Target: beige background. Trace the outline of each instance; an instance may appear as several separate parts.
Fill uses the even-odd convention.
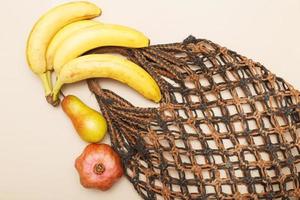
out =
[[[74,168],[74,160],[86,145],[76,134],[70,122],[59,107],[55,109],[46,103],[39,80],[30,72],[25,61],[25,43],[29,32],[36,19],[45,11],[63,1],[55,0],[48,1],[42,0],[10,1],[1,1],[0,13],[1,25],[0,37],[1,59],[0,88],[1,94],[0,103],[1,107],[0,114],[0,200],[57,200],[106,199],[115,200],[124,199],[128,200],[140,199],[129,182],[123,177],[109,192],[103,192],[84,189],[79,183],[77,174]],[[96,20],[113,23],[117,23],[134,27],[143,32],[151,38],[153,44],[180,41],[190,34],[200,37],[209,39],[262,63],[275,73],[289,81],[296,87],[300,88],[300,81],[299,77],[300,69],[300,0],[253,0],[249,1],[231,0],[208,0],[204,1],[194,0],[179,1],[171,0],[153,0],[149,1],[133,0],[97,0],[96,2],[103,10],[103,15]],[[155,106],[142,98],[132,90],[113,81],[103,80],[103,86],[110,88],[128,100],[139,106]],[[75,94],[93,108],[97,108],[94,98],[88,90],[84,82],[63,88],[64,94]],[[108,138],[104,142],[110,142]]]

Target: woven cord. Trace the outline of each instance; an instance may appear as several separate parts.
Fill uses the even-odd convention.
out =
[[[97,49],[90,53],[98,53],[117,52],[143,67],[158,83],[161,89],[163,97],[159,108],[138,108],[109,90],[101,89],[96,80],[89,80],[88,84],[91,91],[95,94],[101,110],[108,122],[112,145],[120,155],[122,159],[126,176],[143,199],[254,199],[288,199],[292,197],[300,197],[299,180],[300,165],[299,140],[300,129],[299,106],[299,91],[294,89],[291,85],[273,74],[260,64],[207,40],[195,38],[191,36],[181,43],[156,45],[140,49],[129,49],[113,47]]]

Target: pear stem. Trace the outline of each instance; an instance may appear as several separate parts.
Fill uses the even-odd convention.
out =
[[[94,167],[94,173],[98,175],[100,175],[104,173],[105,169],[104,165],[101,163],[97,163]]]

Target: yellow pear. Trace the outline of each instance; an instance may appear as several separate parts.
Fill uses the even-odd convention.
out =
[[[98,112],[92,109],[86,105],[78,98],[72,95],[68,95],[63,99],[62,103],[62,107],[64,111],[68,116],[71,120],[77,132],[82,139],[87,142],[95,143],[101,141],[105,135],[107,130],[107,124],[105,118]]]

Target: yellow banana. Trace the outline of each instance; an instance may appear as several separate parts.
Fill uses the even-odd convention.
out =
[[[63,65],[69,61],[79,56],[85,52],[92,49],[103,46],[118,46],[136,48],[145,47],[149,45],[149,39],[142,33],[138,31],[131,28],[119,25],[103,24],[98,24],[100,25],[95,25],[84,28],[77,31],[64,40],[57,48],[53,60],[53,68],[58,75]]]
[[[159,102],[161,98],[161,93],[159,88],[157,84],[153,78],[142,68],[134,63],[123,57],[117,55],[103,54],[92,54],[79,57],[72,60],[65,64],[60,72],[56,83],[53,89],[53,102],[57,102],[59,92],[63,84],[71,83],[91,78],[100,77],[111,78],[119,81],[126,84],[137,91],[146,98],[151,100],[155,102]]]
[[[27,43],[27,47],[26,51],[27,61],[32,71],[38,75],[42,80],[42,81],[46,96],[48,96],[51,92],[51,87],[50,82],[47,77],[49,77],[49,73],[47,73],[46,61],[45,56],[48,45],[52,38],[61,28],[70,23],[80,20],[93,18],[101,14],[101,10],[95,5],[88,2],[81,1],[77,2],[74,2],[63,4],[54,8],[50,10],[46,13],[37,21],[32,30],[29,36]]]
[[[102,24],[101,23],[96,21],[90,20],[80,20],[82,21],[77,21],[67,25],[57,32],[53,38],[52,39],[48,47],[46,52],[46,56],[47,70],[53,70],[53,57],[58,46],[67,38],[72,34],[77,31],[83,28],[98,24]]]

